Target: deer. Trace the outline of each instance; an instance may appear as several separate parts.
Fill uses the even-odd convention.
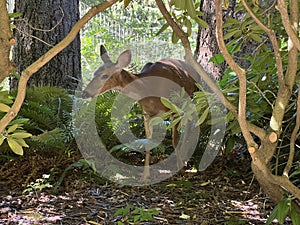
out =
[[[145,133],[146,139],[151,139],[153,130],[149,121],[152,117],[160,115],[170,110],[161,101],[161,97],[168,97],[171,93],[170,86],[166,80],[172,81],[180,87],[185,89],[186,93],[191,97],[197,89],[195,79],[197,72],[180,60],[169,58],[160,60],[154,63],[150,62],[145,65],[139,74],[134,74],[124,69],[126,67],[130,64],[132,55],[130,50],[126,50],[120,54],[115,64],[111,59],[104,46],[100,45],[100,55],[104,64],[99,67],[94,73],[93,79],[88,84],[82,93],[82,99],[93,98],[110,90],[116,90],[132,98],[136,98],[143,111],[143,116]],[[183,163],[180,159],[177,148],[179,135],[178,130],[178,125],[175,125],[172,130],[172,144],[175,150],[178,169],[183,168]],[[143,179],[149,178],[150,174],[149,166],[150,162],[150,149],[146,148],[145,150],[146,154],[145,155]],[[152,89],[159,90],[162,96],[151,96]],[[146,79],[153,77],[160,80],[154,84],[150,82]],[[135,85],[129,85],[135,81]],[[141,96],[147,96],[145,97],[141,99]]]

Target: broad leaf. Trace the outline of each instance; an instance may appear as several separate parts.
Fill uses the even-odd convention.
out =
[[[0,103],[0,111],[5,112],[9,112],[10,108],[9,106],[3,103]]]
[[[278,206],[276,206],[272,211],[269,217],[266,222],[266,225],[270,225],[275,218],[276,218],[278,211]]]
[[[291,216],[292,222],[294,225],[299,224],[300,224],[300,216],[297,211],[298,210],[293,209],[295,208],[293,206],[291,209]]]
[[[11,133],[15,131],[19,126],[19,124],[15,124],[11,126],[10,126],[7,131],[7,133]]]
[[[16,138],[21,138],[22,139],[27,138],[32,136],[32,134],[24,132],[16,132],[18,133],[14,133],[10,135],[11,137]]]
[[[196,124],[196,126],[200,126],[205,120],[207,117],[210,110],[209,108],[206,108],[202,115],[200,117]]]
[[[279,202],[278,207],[277,218],[279,223],[282,224],[283,224],[286,218],[290,208],[290,200],[288,199],[283,199],[283,200]]]
[[[11,138],[7,138],[8,144],[11,149],[15,154],[19,155],[23,155],[23,149],[22,147],[18,142]]]

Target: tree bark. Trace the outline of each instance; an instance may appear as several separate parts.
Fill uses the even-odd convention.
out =
[[[214,65],[214,63],[209,61],[213,55],[220,53],[218,47],[215,33],[216,31],[215,2],[213,1],[206,0],[202,1],[201,0],[200,11],[204,13],[202,19],[208,24],[208,28],[202,28],[199,26],[197,38],[197,43],[195,53],[196,60],[212,78],[216,80],[220,79],[225,69],[225,65],[224,63],[218,66]]]
[[[13,60],[17,67],[17,73],[21,73],[26,68],[38,59],[66,36],[74,25],[79,19],[79,0],[38,0],[34,1],[26,0],[16,0],[15,5],[15,12],[22,12],[22,17],[16,21],[15,37],[17,42],[13,50]],[[36,86],[47,85],[56,86],[71,90],[75,90],[80,82],[81,78],[80,47],[80,37],[78,34],[74,41],[65,49],[56,56],[47,64],[31,77],[27,86]],[[11,79],[11,88],[17,87],[17,78]]]
[[[1,82],[7,77],[9,73],[13,72],[15,70],[14,66],[11,62],[9,57],[10,53],[11,47],[14,43],[14,41],[10,28],[10,23],[7,10],[6,1],[4,0],[0,0],[0,31],[1,29],[0,36],[0,53],[1,57],[0,64],[0,82]]]

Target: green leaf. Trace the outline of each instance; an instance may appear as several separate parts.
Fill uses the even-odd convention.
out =
[[[260,37],[261,36],[255,33],[251,33],[250,35],[250,39],[251,38],[255,41],[261,43],[262,42],[262,38]]]
[[[241,36],[239,35],[241,35],[241,31],[238,29],[234,29],[230,30],[227,34],[226,32],[226,35],[224,35],[224,40],[225,40],[229,39],[235,35]]]
[[[179,113],[181,111],[177,106],[170,102],[167,98],[163,97],[160,98],[162,99],[160,99],[163,105],[170,109],[174,112],[175,112]]]
[[[167,126],[167,129],[171,129],[172,128],[176,125],[181,121],[181,118],[179,117],[177,118],[174,120],[173,120],[171,124]]]
[[[291,218],[293,225],[297,225],[300,224],[300,216],[293,206],[291,209]]]
[[[10,135],[10,137],[17,138],[21,138],[22,139],[27,138],[32,136],[32,134],[24,132],[16,132],[18,133],[14,133]]]
[[[3,103],[0,103],[0,111],[5,112],[9,112],[10,108],[9,106]]]
[[[23,118],[21,119],[16,119],[10,122],[10,125],[19,124],[21,127],[21,125],[26,123],[30,120],[29,119]]]
[[[29,147],[26,143],[24,139],[14,139],[17,143],[23,147]]]
[[[210,59],[209,62],[212,62],[216,64],[217,65],[218,65],[224,62],[225,60],[223,55],[221,54],[217,54],[213,55]]]
[[[186,8],[186,0],[185,1],[179,0],[172,0],[170,3],[170,5],[174,5],[175,7],[176,8],[181,10],[185,10]]]
[[[11,138],[7,138],[8,144],[11,149],[15,154],[19,155],[23,155],[23,149],[21,145],[13,139]]]
[[[123,213],[124,209],[122,208],[118,209],[114,214],[114,216],[123,215]]]
[[[172,37],[172,43],[175,44],[179,41],[179,38],[175,32],[173,30]]]
[[[278,206],[276,206],[272,211],[269,217],[266,222],[266,225],[270,225],[272,221],[276,218],[278,211]]]
[[[200,117],[196,124],[196,126],[200,126],[205,120],[207,117],[210,110],[209,108],[206,108],[202,115]]]
[[[10,19],[12,18],[16,18],[22,16],[22,13],[18,12],[14,13],[9,13],[8,15]]]
[[[157,36],[164,32],[169,26],[169,24],[167,23],[165,23],[156,34],[156,36]]]
[[[140,220],[141,216],[142,215],[137,215],[135,216],[134,217],[134,222],[136,222]]]
[[[299,174],[300,174],[300,169],[299,169],[295,171],[288,177],[291,178]]]
[[[241,23],[237,20],[232,18],[228,18],[227,20],[226,18],[226,22],[223,26],[223,28],[230,27],[228,26],[234,25],[238,25]]]
[[[19,126],[19,124],[15,124],[11,126],[10,126],[7,131],[7,133],[11,133],[15,131]]]
[[[190,20],[186,18],[184,19],[184,23],[183,23],[186,28],[187,28],[187,33],[189,37],[192,33],[192,24]]]
[[[286,218],[290,208],[289,206],[290,204],[290,200],[288,199],[283,199],[283,200],[279,202],[278,207],[277,217],[279,224],[283,224]]]
[[[3,143],[3,141],[7,138],[2,134],[0,134],[0,147]]]
[[[204,28],[208,28],[208,25],[204,20],[200,19],[197,15],[195,18],[193,18],[199,25],[200,27]]]
[[[185,0],[186,2],[186,9],[189,16],[194,19],[195,17],[196,19],[197,15],[195,8],[194,1],[192,0]],[[184,2],[181,0],[180,0],[180,1]]]

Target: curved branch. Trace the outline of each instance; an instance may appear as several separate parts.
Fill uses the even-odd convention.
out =
[[[297,29],[291,25],[288,12],[287,10],[287,6],[284,0],[278,0],[278,4],[277,8],[280,13],[282,18],[282,22],[288,35],[297,49],[300,51],[300,40],[297,35]],[[297,5],[293,8],[297,9],[298,7]],[[296,26],[298,25],[296,24],[295,24]],[[296,1],[295,3],[297,3]]]
[[[162,0],[155,0],[158,7],[162,14],[165,18],[167,22],[171,27],[176,34],[180,39],[182,43],[184,48],[187,49],[191,49],[190,44],[187,33],[184,32],[181,28],[174,20],[166,8]]]
[[[61,41],[42,56],[39,59],[29,66],[23,71],[22,71],[18,86],[18,92],[15,101],[10,110],[0,121],[0,133],[3,132],[6,127],[12,119],[14,119],[17,114],[18,113],[25,98],[26,92],[26,86],[28,81],[32,74],[36,72],[56,55],[60,52],[72,42],[75,38],[79,32],[82,27],[92,18],[97,14],[102,11],[103,11],[119,1],[117,0],[109,0],[91,8],[74,26],[71,30],[69,34]]]
[[[242,133],[248,146],[248,150],[252,149],[251,150],[250,153],[252,153],[256,151],[258,147],[258,146],[253,139],[250,132],[248,128],[248,123],[246,120],[246,93],[247,89],[246,86],[247,82],[245,70],[240,67],[234,60],[228,51],[224,41],[222,26],[223,22],[222,16],[222,0],[216,0],[216,31],[217,41],[220,51],[231,68],[237,75],[239,79],[240,88],[239,89],[239,102],[238,117],[238,121],[240,125]]]

